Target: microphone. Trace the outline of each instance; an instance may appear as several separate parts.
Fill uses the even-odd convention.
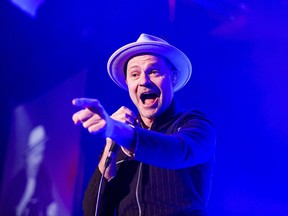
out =
[[[102,190],[102,186],[105,173],[107,168],[110,164],[112,160],[112,154],[115,154],[117,151],[119,147],[119,145],[118,145],[112,140],[111,146],[110,146],[107,157],[106,158],[104,166],[104,170],[101,176],[100,182],[99,184],[97,196],[95,208],[95,216],[98,216],[98,212],[100,199],[100,195]]]
[[[118,151],[119,147],[119,145],[117,145],[113,140],[112,143],[109,149],[109,151],[104,165],[106,169],[108,166],[109,166],[112,160],[112,154],[114,154]]]
[[[112,143],[109,149],[108,155],[107,155],[104,166],[105,168],[106,169],[110,164],[112,160],[112,154],[116,154],[116,153],[120,147],[118,144],[116,144],[112,139]],[[143,129],[144,127],[141,121],[140,120],[140,125]]]

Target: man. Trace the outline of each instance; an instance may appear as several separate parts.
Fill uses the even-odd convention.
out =
[[[110,58],[108,62],[108,72],[113,81],[121,87],[128,90],[131,99],[139,111],[138,116],[126,107],[122,107],[110,117],[97,99],[82,98],[73,100],[73,104],[83,109],[73,115],[74,124],[81,124],[92,133],[103,133],[107,139],[106,145],[102,157],[86,191],[83,206],[85,215],[94,215],[96,210],[98,215],[201,215],[205,215],[210,186],[211,169],[213,163],[215,139],[215,133],[212,125],[199,111],[179,112],[174,104],[174,92],[182,88],[188,81],[192,72],[191,63],[184,53],[162,39],[146,34],[141,34],[137,41],[124,46],[117,50]],[[121,150],[109,152],[112,140],[120,146]],[[103,173],[104,181],[98,199],[97,194],[100,187],[100,178]],[[108,155],[112,161],[105,171],[105,162]]]

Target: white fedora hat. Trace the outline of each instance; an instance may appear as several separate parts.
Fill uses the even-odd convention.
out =
[[[186,85],[190,78],[192,73],[192,66],[190,61],[186,55],[181,51],[175,47],[171,45],[162,39],[151,35],[145,34],[141,34],[137,41],[126,45],[120,48],[114,52],[111,56],[108,61],[107,66],[108,73],[111,78],[117,85],[126,90],[128,89],[125,80],[125,66],[128,60],[129,60],[134,56],[141,54],[156,54],[164,57],[171,62],[174,67],[178,71],[177,78],[174,88],[175,92],[179,90]]]

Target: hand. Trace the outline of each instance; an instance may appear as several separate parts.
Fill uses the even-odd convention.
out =
[[[111,139],[121,146],[126,149],[130,152],[134,152],[135,148],[134,138],[135,134],[134,128],[133,128],[127,124],[135,124],[137,118],[132,111],[125,107],[122,107],[118,110],[110,117],[102,106],[97,99],[81,98],[77,98],[72,101],[73,105],[83,108],[83,109],[75,113],[72,118],[75,124],[82,124],[84,128],[87,128],[90,133],[94,133],[105,132],[106,142],[106,146],[99,167],[101,173],[103,169],[103,161],[107,154],[111,143]],[[114,170],[111,176],[115,175],[114,174]],[[113,161],[111,164],[115,165]],[[107,174],[108,178],[110,176]]]
[[[112,119],[122,122],[127,124],[136,125],[138,124],[138,120],[136,115],[128,108],[124,106],[123,106],[120,108],[114,113],[111,116]]]
[[[72,118],[75,124],[82,124],[84,128],[87,128],[90,133],[95,134],[104,131],[107,138],[107,136],[112,133],[113,129],[113,121],[107,113],[103,107],[97,99],[81,98],[77,98],[72,101],[72,104],[79,107],[83,108],[83,109],[75,113]]]
[[[115,120],[126,124],[130,124],[135,125],[137,118],[137,116],[129,109],[123,106],[116,111],[116,112],[111,115],[111,118]],[[105,166],[105,164],[104,166],[108,153],[109,155],[109,150],[112,143],[112,141],[110,138],[106,138],[106,145],[98,167],[101,173],[103,173]],[[111,155],[112,160],[109,166],[106,171],[105,176],[106,179],[109,180],[116,175],[116,157],[117,153]]]

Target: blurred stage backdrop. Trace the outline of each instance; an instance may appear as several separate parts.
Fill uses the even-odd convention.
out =
[[[37,209],[25,208],[28,199],[33,198],[34,208],[47,208],[47,215],[82,215],[81,202],[85,188],[97,164],[98,157],[104,145],[102,137],[91,135],[86,131],[74,125],[71,119],[72,115],[77,109],[70,104],[74,97],[97,97],[111,114],[123,105],[135,110],[126,92],[118,88],[109,78],[106,69],[106,64],[109,57],[116,49],[125,44],[136,40],[141,33],[153,34],[164,38],[185,52],[191,60],[193,65],[192,80],[176,96],[176,100],[184,109],[197,108],[206,113],[214,123],[218,132],[215,170],[210,201],[208,208],[210,216],[284,216],[288,215],[288,147],[288,23],[287,16],[288,2],[284,0],[257,1],[225,0],[154,0],[138,1],[120,0],[116,1],[108,0],[102,2],[89,0],[68,1],[44,0],[2,0],[0,4],[0,57],[1,143],[0,148],[1,212],[32,212]]]

